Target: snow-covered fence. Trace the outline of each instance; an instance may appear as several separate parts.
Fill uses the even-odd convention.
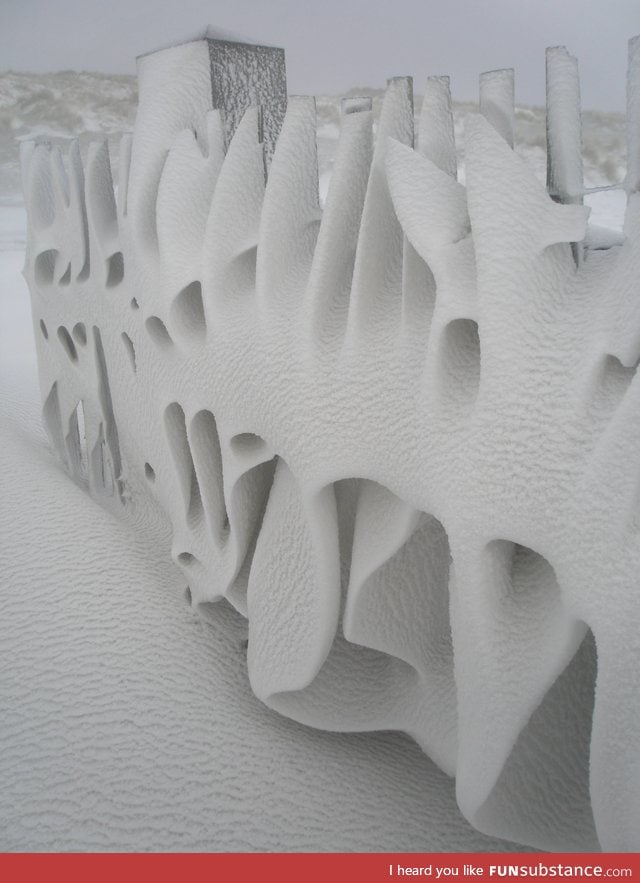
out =
[[[135,527],[171,521],[173,557],[199,610],[223,596],[249,619],[248,667],[254,691],[271,707],[313,726],[342,730],[401,729],[411,734],[439,766],[456,777],[460,809],[482,831],[553,850],[640,848],[640,702],[637,695],[640,546],[640,299],[636,288],[640,264],[640,43],[630,42],[625,236],[589,235],[581,170],[577,67],[563,49],[548,53],[549,193],[513,150],[513,75],[501,70],[481,77],[480,114],[466,121],[466,185],[458,184],[449,82],[441,76],[427,82],[415,149],[411,79],[390,79],[374,140],[370,101],[347,99],[328,195],[321,210],[318,193],[314,99],[291,97],[284,117],[280,56],[229,48],[246,61],[242,90],[228,86],[225,108],[214,108],[215,45],[207,38],[148,55],[139,62],[140,104],[133,138],[122,144],[118,193],[114,193],[106,144],[93,144],[84,168],[75,144],[64,161],[57,149],[41,144],[24,149],[24,178],[30,229],[25,271],[31,290],[46,427],[69,473]],[[265,93],[262,61],[276,59]]]

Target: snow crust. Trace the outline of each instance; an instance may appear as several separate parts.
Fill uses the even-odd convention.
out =
[[[454,121],[444,79],[431,82],[417,131],[439,133],[415,143],[411,83],[404,77],[389,81],[374,139],[372,111],[345,113],[324,206],[319,201],[314,99],[291,99],[266,184],[256,108],[248,109],[225,155],[223,119],[210,105],[197,43],[157,55],[143,85],[134,138],[122,150],[116,200],[106,146],[92,146],[84,166],[75,146],[64,163],[54,148],[36,144],[23,152],[29,226],[27,261],[46,427],[71,476],[138,531],[170,518],[172,558],[189,584],[191,601],[207,617],[211,602],[224,596],[248,621],[248,674],[254,692],[265,704],[303,723],[332,731],[399,730],[409,733],[445,773],[456,776],[457,801],[478,830],[549,850],[637,850],[640,711],[631,686],[638,675],[636,582],[640,555],[637,530],[640,315],[635,289],[640,253],[638,195],[628,195],[622,245],[586,250],[578,266],[571,245],[586,241],[588,208],[554,203],[529,166],[510,148],[509,78],[486,80],[484,115],[466,119],[464,184],[455,180]]]

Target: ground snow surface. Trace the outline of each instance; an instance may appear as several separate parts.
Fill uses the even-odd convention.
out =
[[[0,663],[0,850],[354,850],[479,851],[514,848],[473,831],[457,812],[453,785],[406,736],[398,734],[341,735],[313,731],[268,711],[250,692],[246,670],[246,622],[225,604],[218,605],[207,624],[196,618],[184,600],[185,585],[170,561],[164,524],[147,536],[134,536],[77,488],[60,469],[42,431],[28,291],[21,275],[26,222],[20,193],[16,139],[108,135],[115,155],[118,135],[133,124],[136,94],[134,78],[65,73],[48,76],[6,73],[0,76],[0,589],[2,604]],[[588,187],[620,182],[624,173],[623,120],[618,114],[585,115],[585,173]],[[523,108],[516,115],[518,151],[544,175],[544,119],[542,110]],[[321,194],[326,192],[338,130],[338,102],[322,97],[318,102],[318,140]],[[590,197],[596,224],[621,228],[623,201],[621,192]],[[461,137],[463,115],[470,107],[456,107],[456,127]],[[464,175],[464,153],[460,147],[461,179]]]

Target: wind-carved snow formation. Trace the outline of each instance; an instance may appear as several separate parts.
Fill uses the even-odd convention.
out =
[[[253,690],[267,705],[308,725],[334,730],[404,729],[456,783],[463,814],[481,831],[550,850],[640,849],[640,704],[638,695],[640,531],[640,297],[640,42],[630,41],[627,206],[623,237],[587,230],[588,209],[582,206],[579,91],[576,62],[561,48],[547,53],[550,195],[513,150],[513,72],[482,75],[480,113],[466,121],[466,187],[457,182],[448,78],[429,78],[415,134],[410,78],[390,79],[375,139],[368,100],[345,100],[338,149],[324,209],[318,197],[314,99],[291,97],[270,166],[258,134],[278,116],[278,95],[246,110],[230,141],[222,109],[212,109],[211,39],[204,38],[149,55],[139,60],[140,100],[135,132],[121,144],[119,190],[115,196],[106,144],[93,143],[84,167],[76,144],[65,159],[49,145],[26,146],[23,162],[29,233],[25,272],[30,283],[46,427],[70,475],[137,528],[168,515],[173,525],[172,557],[185,575],[195,607],[225,598],[249,620],[248,664]],[[277,83],[284,60],[267,72]],[[263,63],[247,65],[260,81]]]

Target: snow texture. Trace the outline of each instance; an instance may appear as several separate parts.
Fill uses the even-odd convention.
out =
[[[390,80],[374,138],[367,104],[345,113],[324,207],[319,206],[315,100],[291,98],[266,182],[257,108],[248,108],[226,152],[224,115],[212,107],[206,40],[148,55],[140,62],[140,104],[133,138],[122,147],[116,200],[106,145],[92,145],[84,168],[75,145],[64,162],[57,149],[41,144],[24,147],[24,177],[29,226],[26,273],[31,290],[45,426],[68,472],[136,530],[170,517],[172,558],[188,580],[192,602],[207,617],[211,602],[224,597],[248,620],[248,675],[255,694],[268,706],[303,723],[332,731],[400,730],[410,734],[444,772],[456,776],[457,800],[468,821],[485,833],[552,850],[637,850],[640,817],[637,592],[640,473],[639,414],[640,307],[634,288],[640,262],[640,196],[629,187],[623,241],[608,248],[586,246],[588,208],[555,202],[510,145],[512,79],[507,71],[484,78],[480,115],[467,118],[464,185],[455,181],[454,123],[445,78],[429,81],[415,144],[411,80]],[[550,113],[550,181],[577,181],[570,138]],[[630,76],[630,115],[638,99]]]
[[[110,517],[66,477],[51,456],[41,428],[37,398],[24,382],[24,367],[14,371],[7,366],[3,351],[0,430],[2,640],[0,644],[0,845],[3,851],[433,851],[502,850],[515,848],[475,832],[456,810],[454,784],[406,737],[396,733],[347,735],[314,731],[268,711],[251,693],[246,673],[246,621],[226,604],[214,605],[207,622],[196,618],[184,599],[184,580],[165,552],[169,524],[163,519],[148,526],[144,534]]]
[[[267,709],[250,691],[246,667],[247,621],[224,603],[211,607],[205,623],[185,601],[185,579],[169,557],[170,524],[165,516],[134,531],[99,506],[65,475],[44,436],[28,290],[23,275],[26,216],[15,206],[0,208],[0,594],[2,609],[0,637],[0,848],[13,851],[125,850],[234,851],[499,851],[519,848],[474,832],[456,808],[454,783],[407,737],[399,733],[340,734],[311,730]]]

